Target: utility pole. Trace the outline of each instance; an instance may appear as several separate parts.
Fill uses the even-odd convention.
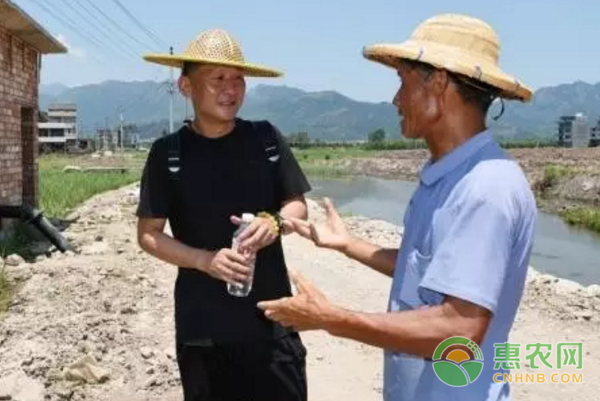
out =
[[[170,67],[170,80],[168,88],[168,91],[170,95],[170,103],[169,124],[169,133],[170,133],[174,132],[173,123],[173,113],[174,97],[175,91],[174,84],[173,67]],[[173,55],[173,48],[171,45],[170,50],[170,54]]]
[[[121,110],[120,117],[120,149],[122,153],[124,148],[123,143],[123,137],[124,133],[123,128],[123,113]]]

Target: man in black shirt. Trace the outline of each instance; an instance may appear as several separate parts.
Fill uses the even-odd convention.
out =
[[[307,397],[305,366],[306,351],[297,333],[265,318],[256,306],[259,301],[291,295],[291,287],[287,273],[280,235],[282,230],[281,219],[287,217],[308,218],[304,195],[310,187],[296,160],[277,129],[268,122],[251,122],[237,117],[245,92],[245,76],[276,77],[280,72],[244,62],[239,45],[223,30],[209,30],[197,37],[183,55],[149,55],[144,58],[149,61],[182,68],[179,87],[182,94],[192,99],[196,117],[178,131],[153,142],[143,173],[138,211],[138,241],[144,250],[162,260],[179,267],[175,290],[175,315],[177,354],[185,401],[213,400],[250,401],[305,401]],[[232,236],[243,213],[259,215],[242,235],[242,247],[257,250],[252,292],[246,297],[234,297],[227,292],[226,283],[240,283],[251,275],[247,257],[231,249]],[[168,219],[173,237],[162,232]]]

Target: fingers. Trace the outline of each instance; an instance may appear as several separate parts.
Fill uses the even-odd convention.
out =
[[[212,275],[217,278],[221,279],[230,283],[242,283],[249,279],[252,272],[250,267],[247,266],[248,260],[243,256],[229,249],[223,249],[218,258],[212,266]]]
[[[223,251],[222,249],[223,255],[227,261],[234,262],[241,265],[245,265],[249,263],[250,260],[248,256],[247,256],[241,252],[237,252],[231,249],[224,249]]]
[[[324,202],[323,200],[325,212],[326,214],[328,219],[332,217],[339,217],[339,214],[335,208],[330,198],[324,198]]]
[[[291,281],[296,287],[299,293],[308,293],[312,291],[314,287],[312,285],[308,280],[295,269],[288,269]]]
[[[258,307],[263,310],[272,312],[282,308],[284,306],[286,298],[282,298],[280,299],[268,301],[262,301],[258,303],[257,304],[257,308]]]
[[[239,226],[242,222],[241,218],[233,215],[233,216],[230,217],[230,221],[234,224]]]
[[[271,243],[276,238],[267,226],[261,225],[263,226],[258,227],[252,236],[242,241],[242,247],[250,249],[258,250]]]
[[[238,241],[243,242],[254,235],[259,228],[261,226],[259,221],[257,220],[253,222],[238,236]]]
[[[292,227],[294,232],[308,239],[312,239],[311,236],[311,224],[307,221],[291,217],[288,220]]]

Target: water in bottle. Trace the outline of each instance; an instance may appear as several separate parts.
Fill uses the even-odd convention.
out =
[[[251,260],[248,267],[251,269],[250,276],[246,282],[242,284],[233,284],[227,283],[227,289],[230,295],[241,297],[246,297],[250,292],[252,288],[256,255],[246,250],[240,248],[237,238],[244,230],[248,226],[253,222],[254,215],[250,213],[244,213],[242,216],[242,221],[239,227],[234,233],[232,240],[232,249],[245,256],[249,256]]]

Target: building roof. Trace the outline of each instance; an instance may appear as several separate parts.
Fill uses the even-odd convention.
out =
[[[67,53],[67,48],[49,33],[36,21],[13,2],[9,0],[0,0],[0,14],[2,17],[0,20],[0,25],[9,31],[13,35],[27,43],[40,52],[45,54],[54,53]]]

